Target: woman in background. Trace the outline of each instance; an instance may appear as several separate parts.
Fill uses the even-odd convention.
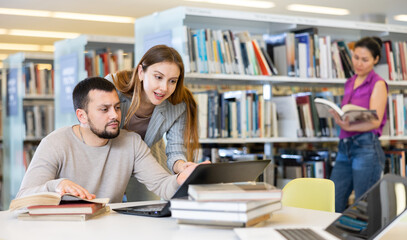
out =
[[[112,81],[117,88],[121,102],[122,116],[122,127],[130,131],[135,131],[140,135],[150,148],[155,145],[163,151],[163,147],[162,140],[165,133],[166,136],[166,153],[165,155],[168,169],[175,174],[180,172],[194,161],[194,154],[199,146],[197,119],[197,105],[192,94],[184,85],[184,67],[181,56],[175,49],[164,45],[157,45],[148,50],[134,69],[130,71],[121,71],[114,74],[109,74],[106,78]],[[164,155],[159,153],[154,155],[158,158],[162,158]]]
[[[352,59],[355,75],[347,80],[344,89],[344,96],[341,106],[348,104],[352,104],[376,111],[378,116],[378,120],[350,124],[347,118],[342,120],[336,112],[331,111],[337,124],[341,127],[337,158],[330,178],[335,182],[335,203],[337,212],[342,212],[346,209],[350,193],[354,190],[356,199],[363,195],[370,187],[380,179],[384,165],[385,157],[378,138],[382,133],[383,126],[385,125],[387,116],[386,112],[388,88],[386,83],[373,69],[380,59],[382,41],[374,37],[365,37],[355,43]]]

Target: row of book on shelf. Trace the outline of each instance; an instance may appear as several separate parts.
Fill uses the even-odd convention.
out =
[[[332,92],[304,92],[286,96],[274,96],[269,100],[265,100],[262,94],[252,90],[228,91],[221,93],[216,90],[207,90],[209,91],[193,92],[198,104],[198,116],[200,129],[199,133],[201,138],[225,138],[266,137],[288,137],[292,138],[303,137],[332,137],[337,136],[337,129],[331,116],[328,114],[321,115],[317,111],[314,100],[317,97],[328,99],[339,104],[341,97],[332,95]]]
[[[108,48],[102,48],[104,49],[92,50],[88,50],[85,54],[85,69],[89,76],[97,76],[104,77],[110,73],[114,73],[120,70],[127,69],[129,70],[133,68],[133,52],[125,52],[121,49],[115,50],[117,51],[112,51]]]
[[[25,96],[39,96],[54,95],[54,72],[51,64],[34,64],[33,62],[29,62],[24,64],[24,68]]]
[[[292,179],[305,177],[322,178],[330,178],[331,172],[335,164],[336,151],[325,149],[303,150],[298,149],[280,148],[274,158],[277,165],[277,171],[276,178],[287,179]],[[407,169],[405,157],[407,149],[399,148],[385,148],[385,153],[384,174],[389,173],[395,174],[404,177],[406,176],[406,169]]]
[[[110,73],[125,69],[132,69],[133,65],[133,53],[131,52],[126,53],[121,49],[112,52],[107,48],[106,49],[92,50],[88,50],[85,54],[85,68],[89,76],[99,76],[103,77]],[[52,64],[36,64],[32,62],[28,62],[24,64],[23,70],[25,94],[27,96],[52,96],[54,93],[54,72],[52,68]]]
[[[200,137],[205,138],[232,137],[230,138],[247,137],[271,137],[277,135],[276,130],[272,128],[275,114],[271,112],[276,109],[272,102],[264,100],[263,95],[251,90],[231,91],[220,93],[216,90],[209,90],[202,92],[195,92],[194,95],[198,104],[198,117],[200,124]]]
[[[306,177],[325,178],[329,178],[334,165],[334,161],[336,156],[336,152],[331,150],[326,149],[304,150],[294,149],[280,148],[274,158],[276,159],[277,167],[277,171],[276,178],[287,179],[292,179]]]
[[[406,109],[407,105],[407,97],[402,94],[389,94],[388,99],[388,115],[387,126],[385,126],[384,132],[386,132],[382,135],[397,136],[402,136],[407,135]]]
[[[26,138],[35,138],[39,139],[44,137],[50,133],[54,130],[54,107],[53,102],[45,102],[41,103],[33,101],[28,103],[24,104],[23,109],[25,129],[25,134]]]
[[[317,28],[308,28],[295,31],[276,34],[252,35],[246,31],[234,32],[230,30],[194,29],[186,27],[187,41],[188,41],[187,72],[236,74],[259,75],[284,75],[292,77],[313,78],[348,78],[354,74],[351,58],[355,42],[346,42],[340,39],[333,39],[329,36],[319,36]],[[384,40],[382,47],[382,57],[377,67],[377,71],[385,78],[391,80],[407,80],[407,46],[405,41],[398,41]]]
[[[376,111],[366,109],[350,104],[339,108],[342,100],[342,95],[333,95],[331,91],[315,92],[300,92],[285,96],[274,96],[269,100],[265,100],[262,93],[252,90],[242,90],[221,92],[217,90],[208,90],[194,93],[198,106],[198,115],[200,130],[200,138],[232,138],[261,137],[265,138],[272,137],[287,137],[291,138],[304,137],[335,137],[339,135],[340,128],[335,123],[328,109],[332,108],[342,117],[348,117],[350,122],[369,121],[378,118]],[[388,95],[387,120],[382,135],[387,136],[402,136],[407,135],[406,107],[407,99],[402,93]]]
[[[407,167],[405,158],[407,149],[403,149],[393,148],[395,149],[391,149],[385,150],[385,160],[384,173],[390,173],[402,176],[402,177],[406,177],[406,175]]]
[[[399,81],[403,80],[407,80],[407,41],[395,41],[387,40],[383,42],[382,51],[382,58],[379,63],[380,72],[382,77],[387,78],[390,80]]]
[[[280,209],[281,205],[282,191],[266,183],[260,182],[243,182],[239,183],[202,184],[199,185],[191,184],[188,189],[188,198],[176,199],[171,199],[171,216],[176,219],[179,224],[200,225],[210,225],[230,227],[246,227],[255,225],[270,218],[272,213]]]

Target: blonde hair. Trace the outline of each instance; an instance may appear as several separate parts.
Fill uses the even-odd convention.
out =
[[[187,152],[187,161],[193,161],[196,155],[196,151],[199,147],[199,142],[197,116],[197,105],[191,92],[191,91],[184,86],[184,67],[181,56],[179,54],[175,49],[164,45],[156,45],[147,51],[141,59],[137,66],[131,71],[126,70],[117,72],[115,77],[113,77],[113,81],[117,89],[122,93],[132,99],[129,109],[125,118],[124,126],[126,127],[129,121],[139,108],[143,89],[143,85],[142,85],[138,75],[138,66],[141,66],[144,72],[146,71],[148,67],[154,64],[164,62],[174,63],[179,67],[180,73],[175,90],[168,100],[171,104],[175,105],[184,102],[186,105],[186,112],[187,116],[186,120],[186,124],[184,128],[184,142]]]

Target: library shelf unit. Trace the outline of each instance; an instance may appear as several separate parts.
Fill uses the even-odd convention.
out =
[[[339,78],[332,79],[310,78],[289,77],[285,76],[274,76],[252,75],[226,74],[216,74],[194,73],[186,73],[185,78],[187,82],[205,84],[244,84],[248,85],[257,84],[269,84],[276,85],[295,86],[324,87],[343,87],[347,79],[337,79]],[[399,89],[407,89],[407,81],[390,81],[386,80],[390,90]]]
[[[132,53],[134,50],[134,38],[129,37],[113,36],[89,35],[81,35],[74,39],[67,39],[55,42],[54,60],[55,76],[55,126],[56,128],[73,125],[78,123],[74,110],[72,100],[72,92],[75,85],[80,81],[88,77],[90,77],[86,69],[86,62],[85,57],[87,52],[102,50],[109,53],[121,50],[125,53]],[[109,73],[107,73],[102,76],[103,77]],[[123,69],[122,66],[119,70]]]
[[[154,44],[164,44],[174,47],[183,57],[186,73],[185,78],[187,83],[210,85],[263,85],[263,92],[265,101],[272,98],[272,86],[304,86],[312,88],[327,87],[342,88],[347,79],[327,78],[303,78],[284,76],[261,76],[230,74],[212,74],[191,72],[190,49],[187,28],[194,29],[230,30],[234,32],[246,31],[252,34],[277,34],[310,28],[316,28],[319,36],[330,36],[331,40],[355,41],[364,36],[376,36],[397,41],[403,41],[407,35],[407,27],[403,26],[386,24],[341,20],[271,14],[213,9],[209,9],[180,6],[137,19],[135,23],[135,58],[137,63],[147,49]],[[201,139],[201,144],[220,144],[235,143],[239,144],[254,143],[264,143],[265,157],[272,158],[273,143],[286,142],[337,142],[338,138],[278,138],[245,138],[239,139],[223,138]],[[407,81],[392,81],[386,80],[391,91],[401,91],[407,87]],[[407,138],[383,136],[382,140],[403,141]]]
[[[25,72],[28,64],[45,64],[52,67],[53,59],[52,54],[40,53],[27,53],[21,52],[8,56],[3,63],[2,92],[2,105],[3,153],[3,170],[2,199],[3,209],[7,209],[10,202],[16,195],[18,191],[25,172],[27,167],[24,161],[24,149],[26,142],[39,142],[42,137],[30,138],[26,138],[26,120],[24,110],[26,104],[36,105],[38,101],[44,101],[48,104],[53,104],[53,96],[39,90],[31,94],[26,94],[26,84],[34,79]],[[47,85],[49,88],[53,85]],[[41,79],[41,84],[44,84]]]

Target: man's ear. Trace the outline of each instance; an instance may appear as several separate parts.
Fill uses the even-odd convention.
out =
[[[80,123],[85,124],[87,124],[88,123],[88,119],[87,114],[85,111],[86,110],[81,109],[77,109],[76,112],[77,119],[78,119]]]
[[[142,82],[144,79],[144,73],[143,68],[141,64],[139,64],[137,68],[138,68],[138,69],[137,73],[140,81]]]

